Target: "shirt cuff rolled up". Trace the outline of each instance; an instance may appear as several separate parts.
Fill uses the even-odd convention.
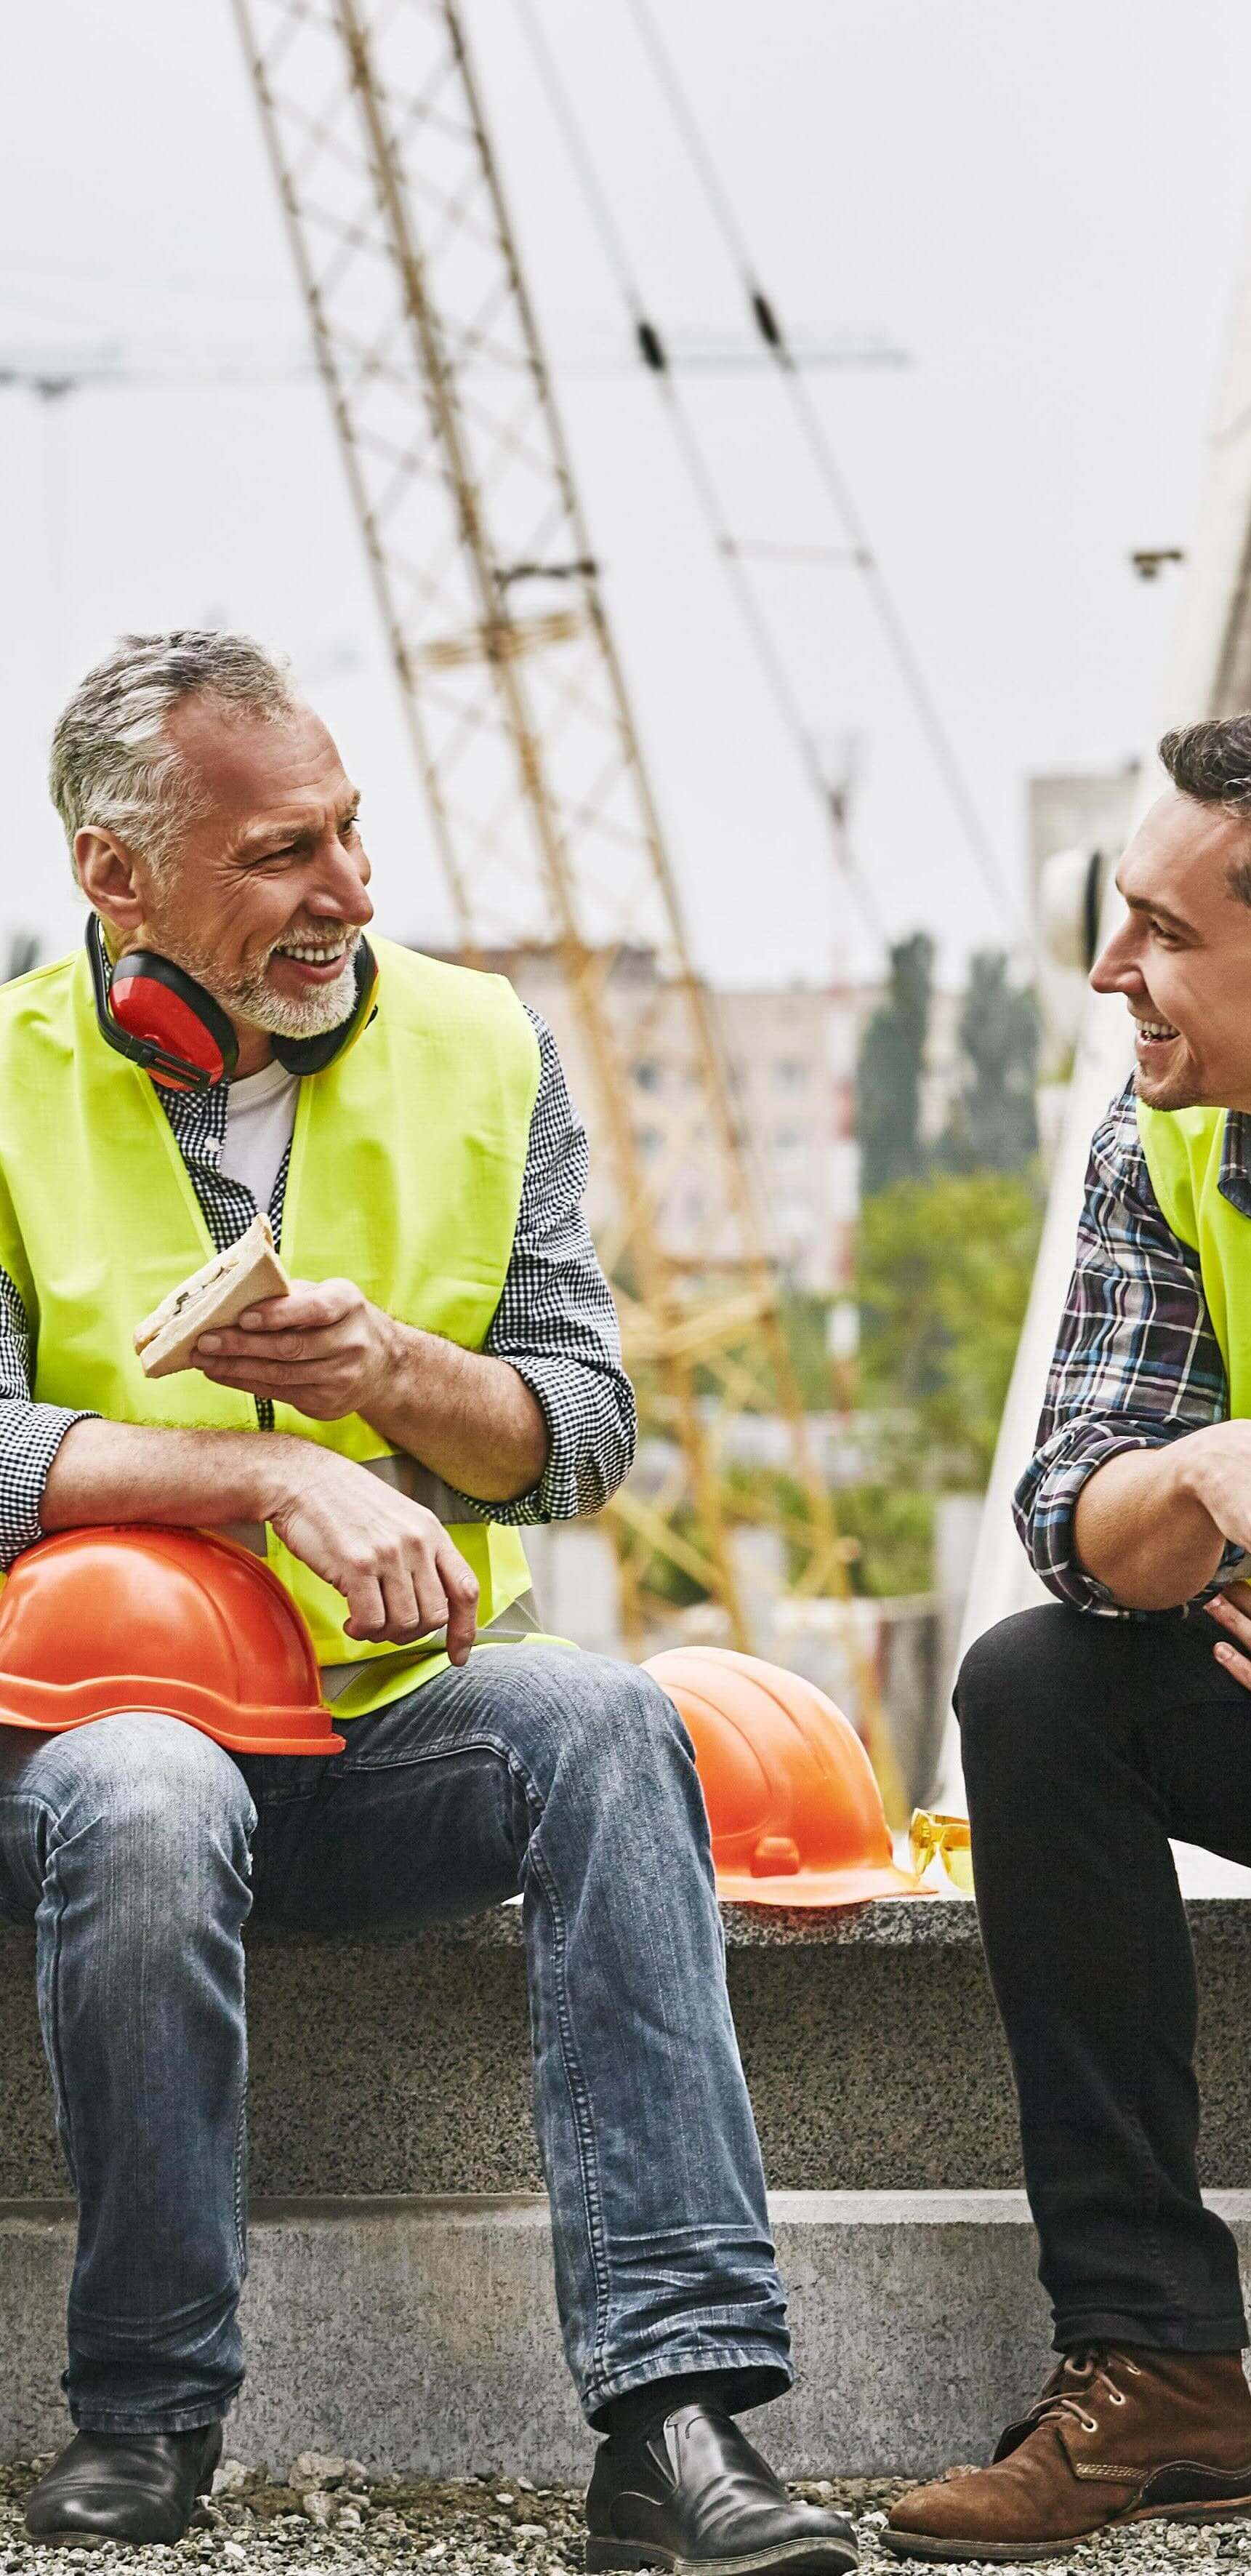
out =
[[[65,1434],[79,1420],[101,1418],[89,1409],[76,1410],[46,1403],[10,1399],[0,1402],[0,1571],[7,1572],[18,1555],[45,1535],[40,1516],[47,1478]]]
[[[1090,1421],[1068,1426],[1039,1452],[1017,1489],[1013,1508],[1019,1535],[1038,1576],[1054,1596],[1079,1609],[1105,1616],[1144,1621],[1177,1614],[1130,1609],[1117,1601],[1109,1588],[1079,1564],[1075,1536],[1075,1515],[1078,1498],[1092,1474],[1120,1452],[1167,1447],[1169,1442],[1161,1433],[1110,1421]],[[1214,1580],[1194,1597],[1197,1604],[1210,1598],[1241,1563],[1243,1552],[1236,1544],[1227,1544]]]

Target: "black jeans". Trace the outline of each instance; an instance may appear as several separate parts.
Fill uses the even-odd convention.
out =
[[[957,1684],[980,1923],[992,1982],[1007,2034],[1019,2095],[1025,2174],[1060,2349],[1098,2338],[1199,2351],[1234,2349],[1247,2343],[1235,2243],[1221,2220],[1203,2206],[1195,2167],[1199,2109],[1193,2062],[1198,2003],[1192,1950],[1168,1837],[1251,1864],[1251,1698],[1212,1658],[1219,1631],[1202,1616],[1143,1623],[1104,1619],[1054,1604],[1000,1623],[969,1651]]]

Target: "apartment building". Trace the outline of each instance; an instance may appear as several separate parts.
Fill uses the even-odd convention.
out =
[[[769,1247],[795,1288],[824,1295],[841,1293],[851,1281],[858,1193],[855,1133],[855,1068],[860,1029],[875,996],[867,987],[727,990],[710,995],[731,1107],[751,1172]],[[732,1249],[715,1161],[704,1154],[703,1090],[689,1042],[689,1019],[679,990],[662,978],[650,950],[619,949],[605,975],[601,1003],[612,1029],[617,1061],[625,1065],[631,1127],[652,1185],[665,1247],[679,1260],[714,1259]],[[607,1217],[608,1155],[601,1084],[588,1055],[557,950],[525,946],[486,957],[550,1023],[592,1144],[591,1223],[600,1228]]]

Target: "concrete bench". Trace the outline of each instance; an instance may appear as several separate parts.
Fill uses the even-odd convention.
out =
[[[255,1932],[248,1945],[253,2272],[247,2289],[251,2375],[232,2445],[279,2463],[307,2446],[442,2474],[505,2463],[538,2479],[577,2473],[588,2447],[558,2355],[543,2203],[530,2123],[526,1996],[518,1910],[508,1909],[419,1936],[322,1942]],[[726,1909],[728,1976],[792,2297],[803,2386],[774,2422],[792,2472],[920,2470],[983,2448],[1006,2405],[1030,2393],[1048,2337],[1023,2198],[1010,2076],[969,1904],[935,1898],[816,1918]],[[53,2445],[62,2423],[55,2395],[72,2229],[35,2019],[30,1934],[0,1932],[0,2060],[6,2069],[0,2143],[0,2337],[10,2359],[0,2394],[0,2452]],[[1200,1973],[1204,2175],[1251,2246],[1251,2152],[1244,2066],[1251,2011],[1251,1905],[1210,1898],[1188,1908]]]

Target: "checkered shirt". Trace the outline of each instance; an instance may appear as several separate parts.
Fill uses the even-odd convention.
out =
[[[1076,1561],[1073,1524],[1077,1498],[1091,1473],[1119,1451],[1160,1446],[1229,1416],[1226,1370],[1204,1298],[1198,1254],[1169,1228],[1154,1193],[1139,1135],[1132,1079],[1094,1135],[1073,1269],[1030,1466],[1017,1487],[1014,1508],[1018,1531],[1036,1571],[1052,1592],[1082,1609],[1130,1619],[1161,1615],[1124,1610]],[[1251,1116],[1230,1112],[1226,1121],[1219,1189],[1240,1212],[1251,1217]],[[1196,1600],[1207,1599],[1242,1557],[1239,1547],[1227,1547],[1216,1579]]]
[[[501,1297],[483,1348],[514,1367],[542,1406],[550,1436],[544,1475],[529,1494],[489,1508],[494,1521],[524,1525],[598,1511],[626,1475],[632,1462],[636,1429],[633,1390],[623,1368],[617,1313],[580,1207],[589,1171],[586,1131],[571,1102],[553,1036],[540,1015],[526,1007],[539,1043],[541,1064],[513,1247]],[[86,1413],[31,1400],[31,1326],[15,1282],[0,1268],[0,1571],[41,1535],[39,1514],[45,1480],[64,1432]],[[205,1093],[159,1092],[217,1251],[223,1251],[243,1233],[258,1211],[250,1190],[218,1169],[226,1134],[228,1089],[224,1083]],[[268,1214],[280,1242],[289,1147],[275,1182]],[[272,1406],[257,1406],[260,1428],[272,1427]]]

